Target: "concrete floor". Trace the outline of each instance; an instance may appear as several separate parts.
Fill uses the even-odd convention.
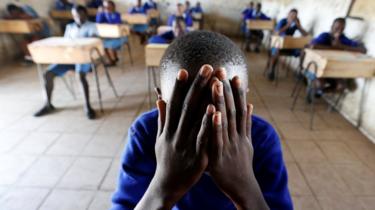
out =
[[[16,63],[2,67],[0,76],[0,210],[20,209],[67,210],[96,209],[109,209],[110,199],[116,185],[120,157],[125,144],[127,130],[132,121],[142,112],[148,110],[147,81],[144,66],[143,48],[134,42],[133,47],[134,66],[130,66],[127,61],[123,72],[118,67],[110,70],[120,97],[116,99],[102,74],[101,79],[105,112],[96,120],[90,121],[85,118],[82,109],[82,94],[75,101],[66,89],[61,79],[57,79],[53,102],[59,111],[52,115],[36,119],[31,115],[43,104],[41,90],[35,66],[26,67]],[[276,128],[281,137],[284,157],[289,173],[289,185],[296,210],[334,209],[341,210],[375,209],[375,145],[371,142],[336,112],[326,112],[327,105],[323,102],[319,103],[317,116],[315,122],[315,131],[308,130],[309,120],[308,108],[304,106],[303,98],[301,98],[295,112],[290,111],[291,100],[290,95],[293,85],[292,77],[286,78],[283,71],[278,88],[269,83],[262,75],[266,59],[265,55],[247,54],[251,64],[249,100],[255,105],[255,113],[270,121]],[[94,108],[98,109],[96,90],[93,84],[91,90]],[[89,83],[94,84],[91,75]],[[80,88],[77,84],[75,89],[79,92]]]

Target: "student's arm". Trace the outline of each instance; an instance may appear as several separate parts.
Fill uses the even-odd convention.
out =
[[[212,86],[214,103],[221,115],[214,114],[213,123],[213,134],[212,151],[209,155],[210,164],[209,171],[215,182],[218,186],[234,203],[238,210],[263,209],[278,209],[289,210],[293,209],[292,204],[287,186],[287,176],[285,167],[283,163],[280,144],[277,135],[270,125],[263,121],[251,117],[252,113],[252,105],[246,105],[246,92],[241,86],[241,82],[237,76],[230,81],[223,76],[219,77],[224,77],[222,85],[218,85],[218,81],[214,82]],[[257,124],[256,127],[252,127],[253,119],[255,119]],[[258,143],[253,146],[253,141]],[[251,138],[256,138],[255,141]]]
[[[283,20],[280,20],[275,29],[275,31],[277,35],[281,35],[289,28],[291,23],[285,19],[281,19]]]
[[[187,15],[185,19],[186,19],[185,22],[186,22],[186,26],[188,27],[192,27],[193,25],[193,20],[191,15],[189,15],[191,14]]]
[[[104,20],[104,16],[102,12],[98,12],[96,15],[96,23],[101,23],[106,22]]]
[[[308,34],[307,30],[306,32],[305,30],[302,26],[300,22],[299,18],[296,19],[296,24],[297,28],[301,33],[303,36],[307,36]]]

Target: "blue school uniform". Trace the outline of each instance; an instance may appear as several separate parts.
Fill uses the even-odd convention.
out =
[[[283,36],[293,36],[294,34],[298,29],[297,25],[294,22],[287,30],[280,34],[278,35]],[[283,53],[286,54],[296,57],[297,57],[300,55],[301,51],[298,49],[284,49],[279,51]],[[284,18],[280,20],[276,26],[275,30],[278,32],[279,31],[288,24],[288,22],[287,18]],[[277,53],[279,50],[280,49],[274,48],[271,49],[271,54],[273,55],[277,54]]]
[[[140,200],[144,194],[154,175],[156,167],[155,149],[155,145],[157,130],[157,125],[158,111],[155,109],[142,115],[133,123],[128,132],[128,141],[122,157],[117,189],[112,198],[112,210],[132,210]],[[253,163],[253,168],[255,175],[268,206],[273,210],[293,210],[291,198],[287,185],[287,171],[283,160],[280,140],[276,132],[272,126],[264,120],[254,115],[252,119],[253,124],[251,129],[254,152]],[[204,173],[201,178],[176,204],[172,209],[175,210],[234,210],[236,209],[230,199],[223,194],[208,174]]]
[[[73,8],[73,4],[69,2],[63,2],[60,0],[56,0],[55,3],[55,9],[61,11],[67,10],[71,10]]]
[[[122,22],[121,18],[121,14],[117,12],[107,13],[109,12],[101,12],[96,14],[96,22],[98,23],[117,24],[121,24]],[[104,48],[111,49],[119,50],[124,44],[128,42],[128,38],[126,37],[122,37],[120,38],[109,38],[103,39],[103,42]]]
[[[184,14],[183,17],[185,21],[186,26],[188,27],[192,27],[193,25],[193,20],[191,16],[191,15]],[[173,26],[173,22],[175,21],[177,16],[174,14],[172,15],[170,15],[167,21],[167,25],[169,26]]]
[[[175,39],[175,35],[174,35],[173,31],[169,31],[165,32],[159,35],[155,35],[151,37],[150,38],[148,41],[149,44],[167,44],[171,42]]]
[[[203,13],[204,12],[201,6],[197,6],[192,8],[192,13]]]
[[[157,9],[157,3],[151,0],[152,1],[148,1],[144,3],[143,7],[146,12],[150,9]]]
[[[66,38],[76,38],[93,37],[97,35],[97,31],[95,23],[88,21],[85,22],[85,23],[80,26],[79,26],[75,23],[71,23],[67,25],[64,36]],[[88,73],[91,69],[91,64],[53,64],[48,67],[48,71],[52,71],[54,73],[59,76],[63,76],[66,72],[73,69],[77,72],[82,73]]]
[[[87,7],[92,8],[98,8],[103,5],[103,1],[101,0],[91,0],[87,5]]]
[[[148,25],[146,24],[136,24],[132,26],[132,30],[136,32],[143,33],[145,33],[148,29]],[[145,14],[146,16],[146,11],[144,7],[143,6],[141,7],[136,7],[138,6],[134,7],[129,10],[129,14]]]
[[[331,33],[325,32],[326,33],[321,33],[318,37],[314,38],[311,42],[311,44],[315,45],[319,45],[332,46],[332,42],[334,39]],[[340,42],[344,45],[352,47],[358,47],[359,45],[359,43],[353,40],[349,39],[346,35],[342,34],[339,38]]]
[[[245,19],[246,20],[250,20],[248,19],[255,20],[253,19],[262,20],[270,20],[271,18],[266,15],[262,12],[261,11],[257,12],[256,10],[252,10],[252,11],[246,14]]]

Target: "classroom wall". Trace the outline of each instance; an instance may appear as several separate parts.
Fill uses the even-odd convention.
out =
[[[300,12],[300,19],[305,28],[314,35],[318,34],[329,29],[332,21],[336,17],[346,15],[351,0],[262,0],[265,13],[274,18],[280,19],[286,15],[290,8],[297,8]],[[206,28],[224,33],[228,35],[238,35],[240,24],[241,12],[249,0],[200,0],[204,9],[209,15],[206,19]],[[356,0],[352,15],[360,16],[366,19],[364,24],[357,21],[352,21],[348,23],[347,34],[351,37],[362,40],[368,49],[369,54],[375,56],[375,40],[372,35],[375,33],[375,0]],[[375,104],[375,82],[371,80],[366,101],[362,129],[368,135],[375,139],[375,108],[371,105]],[[347,96],[340,111],[351,121],[354,122],[358,119],[358,106],[361,92],[364,81],[360,79],[357,81],[359,86],[357,90]],[[19,0],[18,2],[30,4],[43,16],[47,16],[49,9],[52,7],[54,0]],[[164,21],[169,14],[174,11],[176,3],[185,1],[167,0],[158,0]],[[8,39],[5,40],[7,48],[0,47],[0,63],[9,60],[9,57],[14,57],[17,51],[3,50],[11,48],[12,42]],[[118,6],[119,11],[125,12],[130,5],[134,4],[137,0],[115,0]],[[0,8],[3,8],[9,2],[15,2],[10,0],[0,0]],[[197,0],[190,0],[193,6]],[[4,40],[4,36],[2,36],[0,40]]]

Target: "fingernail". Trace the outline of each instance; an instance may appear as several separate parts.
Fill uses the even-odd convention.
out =
[[[216,94],[219,96],[223,96],[223,83],[221,82],[216,82]]]
[[[213,68],[209,65],[206,65],[202,66],[202,67],[200,71],[200,75],[203,77],[207,77],[213,72]]]
[[[217,112],[215,113],[213,118],[215,118],[213,120],[216,125],[221,125],[221,120],[222,122],[221,117],[221,112]]]
[[[177,78],[179,81],[183,81],[187,80],[188,76],[188,72],[186,70],[182,69],[180,70],[179,71],[177,77]]]
[[[222,67],[218,69],[217,70],[216,77],[217,75],[218,79],[222,81],[223,80],[226,78],[226,73],[225,68]]]
[[[239,88],[241,87],[241,81],[238,76],[235,76],[233,79],[234,87]]]
[[[211,114],[215,112],[215,107],[211,104],[209,104],[206,111],[207,114]]]

